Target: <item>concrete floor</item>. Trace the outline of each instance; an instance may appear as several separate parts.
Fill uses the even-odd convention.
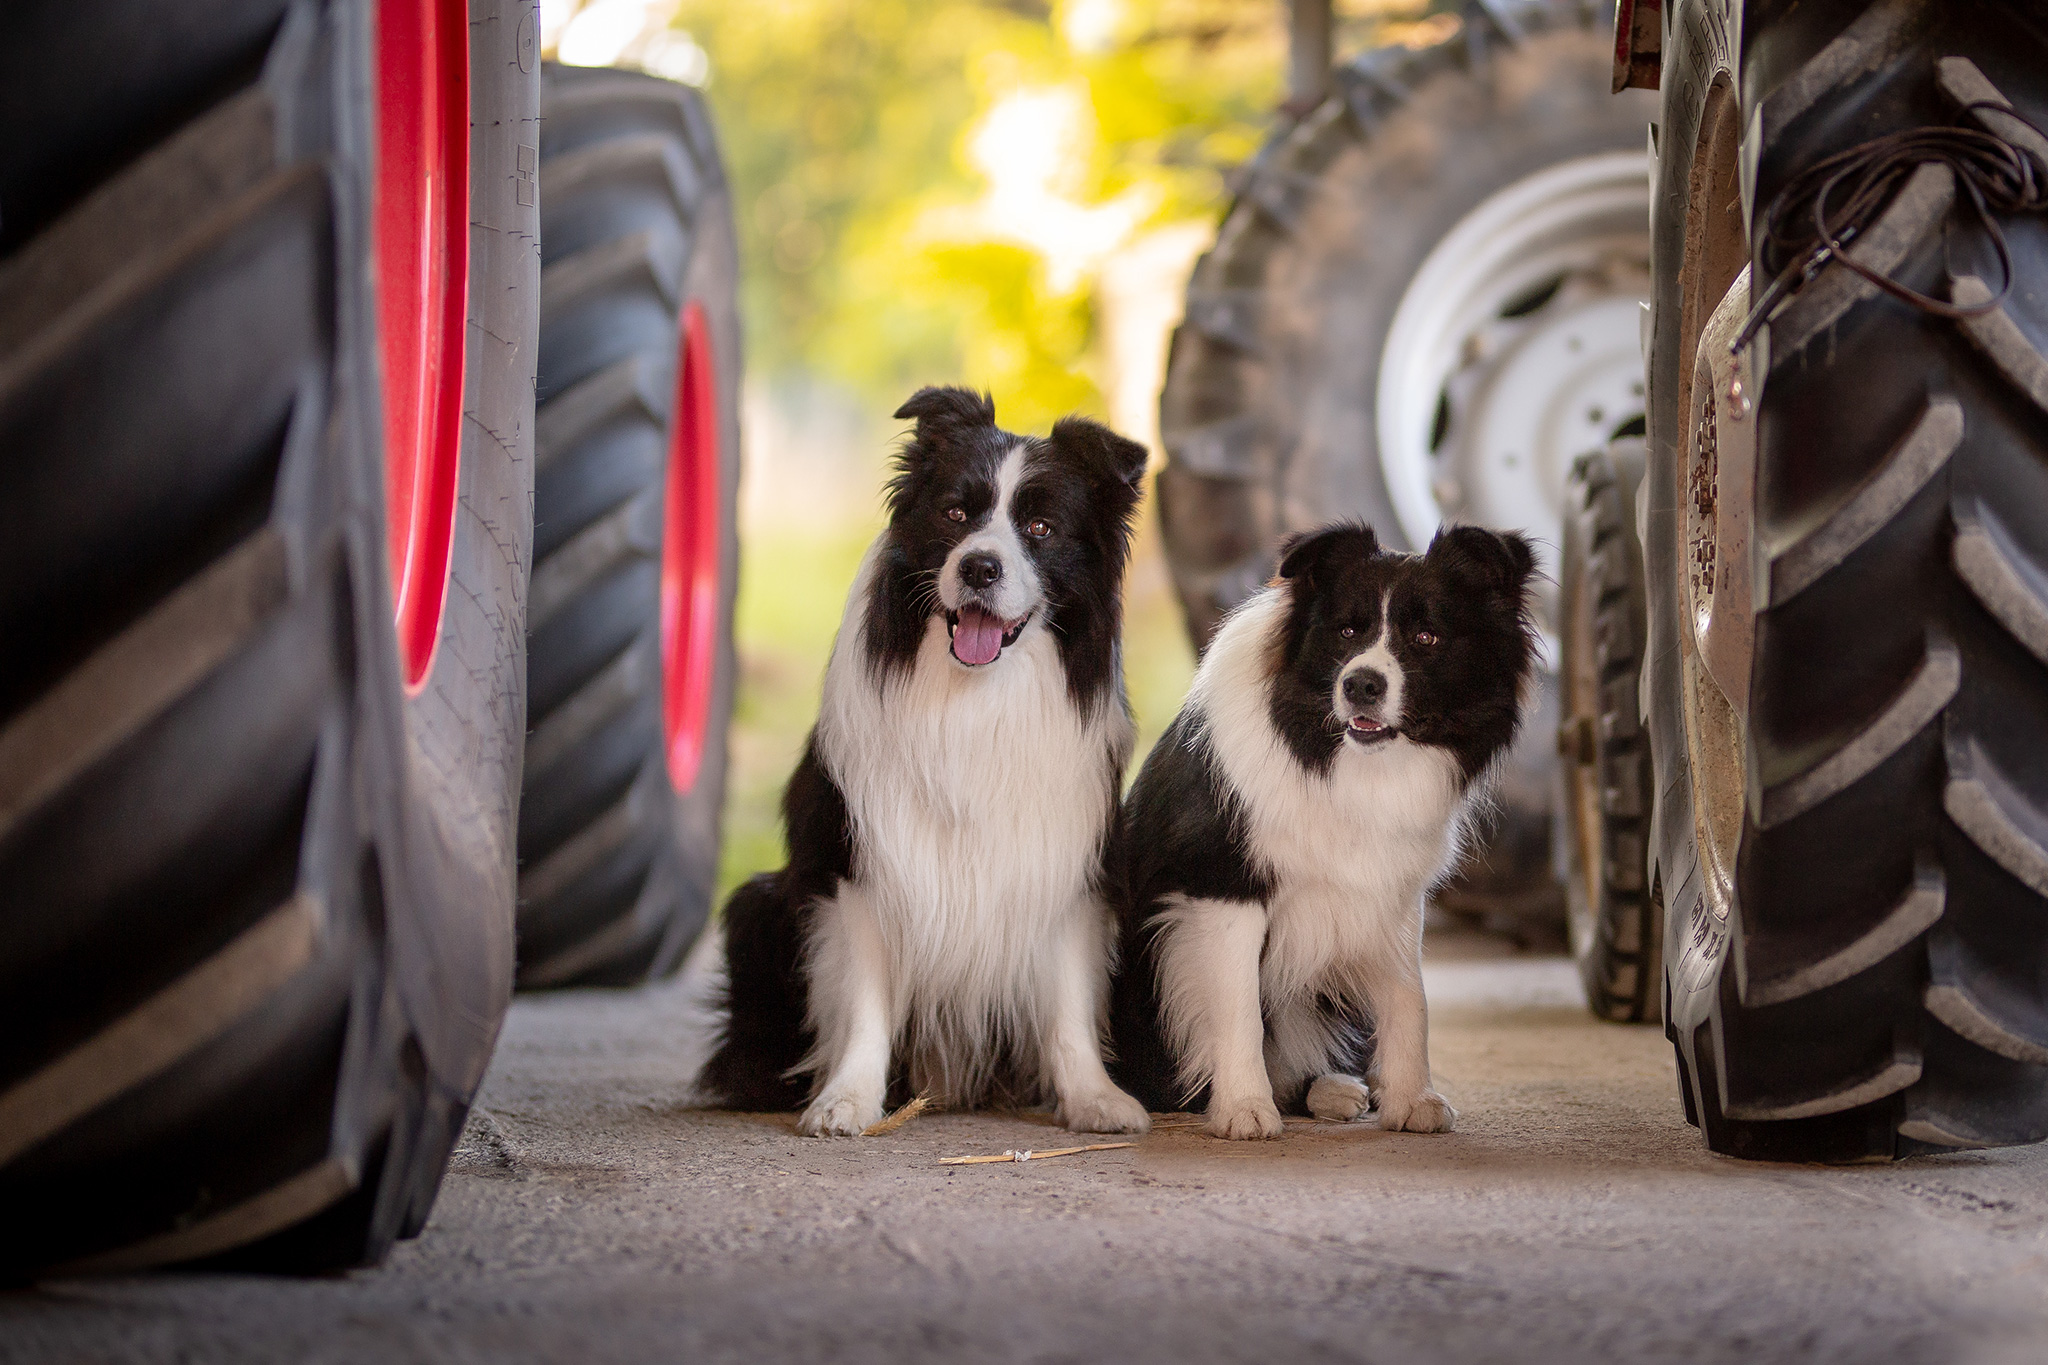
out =
[[[1661,1033],[1595,1024],[1578,1006],[1571,968],[1557,959],[1434,961],[1430,970],[1437,1077],[1462,1114],[1451,1136],[1383,1135],[1370,1124],[1294,1124],[1277,1143],[1224,1144],[1187,1127],[1160,1129],[1131,1149],[1029,1163],[941,1167],[938,1156],[1064,1146],[1072,1140],[1037,1116],[926,1115],[884,1139],[816,1141],[796,1137],[791,1119],[678,1111],[680,1003],[674,991],[519,1002],[428,1231],[378,1270],[319,1282],[180,1276],[57,1285],[0,1298],[0,1361],[876,1361],[1674,1361],[2015,1362],[2048,1360],[2048,1148],[1839,1169],[1744,1164],[1709,1156],[1683,1121]]]

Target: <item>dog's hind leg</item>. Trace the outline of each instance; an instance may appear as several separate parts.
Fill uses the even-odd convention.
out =
[[[1101,1033],[1106,998],[1111,927],[1104,911],[1091,900],[1077,906],[1057,932],[1059,936],[1039,960],[1038,1004],[1041,1054],[1057,1099],[1059,1122],[1080,1132],[1143,1133],[1151,1126],[1144,1106],[1114,1084],[1102,1060]]]
[[[1370,1092],[1366,1082],[1355,1076],[1332,1072],[1318,1076],[1308,1088],[1305,1104],[1308,1111],[1314,1117],[1329,1120],[1348,1121],[1362,1116],[1370,1106]]]
[[[1278,1099],[1285,1106],[1318,1118],[1348,1120],[1363,1114],[1370,1105],[1370,1093],[1366,1083],[1348,1071],[1360,1051],[1357,1027],[1331,1000],[1305,993],[1284,1000],[1267,1002],[1266,1064]]]
[[[855,1136],[882,1118],[893,1040],[899,1011],[889,954],[871,905],[851,884],[842,882],[839,895],[816,906],[805,965],[816,1046],[801,1068],[823,1074],[824,1081],[799,1120],[799,1131],[808,1136]]]
[[[756,1112],[798,1109],[805,1101],[806,1087],[791,1076],[810,1046],[804,1023],[807,1010],[805,990],[798,967],[803,947],[803,914],[787,889],[785,872],[757,876],[738,889],[727,902],[720,925],[707,931],[702,950],[723,955],[715,966],[693,956],[693,966],[704,969],[704,977],[693,984],[703,988],[708,1019],[698,1020],[717,1041],[699,1079],[694,1098],[724,1107]]]

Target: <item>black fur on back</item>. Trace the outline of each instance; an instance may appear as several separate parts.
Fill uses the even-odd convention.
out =
[[[887,493],[889,519],[868,606],[867,648],[871,667],[879,674],[911,666],[937,605],[936,578],[954,546],[983,527],[995,507],[997,473],[1004,459],[1020,444],[1028,448],[1031,469],[1014,496],[1010,514],[1020,529],[1036,518],[1049,522],[1054,532],[1043,540],[1020,537],[1047,591],[1047,627],[1058,643],[1071,697],[1084,712],[1104,703],[1115,690],[1117,645],[1121,630],[1121,584],[1146,462],[1145,448],[1086,418],[1068,417],[1056,422],[1047,438],[1025,437],[996,428],[991,398],[955,387],[930,387],[918,392],[894,414],[917,425],[900,449]],[[965,521],[952,521],[945,512],[956,505],[966,512]]]
[[[808,1008],[807,982],[800,968],[806,909],[818,899],[833,893],[852,865],[852,833],[843,796],[819,762],[811,741],[786,787],[782,804],[791,862],[779,871],[757,875],[735,891],[723,910],[727,980],[724,998],[715,1003],[726,1022],[723,1034],[700,1079],[705,1092],[727,1107],[756,1112],[798,1108],[806,1101],[807,1082],[787,1074],[807,1054],[813,1038],[805,1024]]]
[[[1172,1113],[1185,1107],[1173,1060],[1159,1027],[1156,937],[1146,925],[1167,893],[1238,900],[1264,900],[1272,887],[1249,857],[1242,813],[1207,749],[1199,715],[1185,708],[1149,752],[1126,805],[1110,863],[1120,873],[1114,886],[1119,917],[1119,961],[1111,994],[1112,1079],[1151,1111]]]
[[[985,523],[995,501],[997,468],[1018,443],[1030,447],[1032,468],[1013,498],[1013,517],[1021,526],[1041,517],[1055,529],[1044,541],[1021,538],[1047,590],[1047,627],[1055,633],[1073,704],[1085,710],[1122,698],[1116,679],[1122,580],[1146,459],[1144,448],[1087,419],[1071,417],[1055,423],[1048,439],[1023,437],[996,429],[991,398],[951,387],[920,389],[895,415],[918,423],[901,449],[887,492],[888,518],[867,609],[866,660],[877,686],[893,671],[913,666],[930,617],[940,610],[934,579],[954,545]],[[851,874],[856,838],[844,796],[818,757],[815,731],[783,795],[783,813],[790,854],[788,867],[754,877],[734,893],[723,910],[727,984],[718,1008],[726,1024],[699,1082],[707,1098],[730,1108],[760,1112],[802,1108],[810,1082],[788,1074],[813,1046],[802,957],[811,909]],[[968,518],[956,523],[943,514],[949,505],[963,506]]]

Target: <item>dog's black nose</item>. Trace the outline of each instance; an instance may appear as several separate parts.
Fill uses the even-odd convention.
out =
[[[959,573],[964,586],[976,589],[985,589],[995,583],[1002,575],[1002,564],[996,556],[984,553],[975,553],[963,557],[959,565]]]
[[[1348,701],[1358,705],[1370,705],[1382,702],[1386,697],[1388,686],[1386,676],[1377,670],[1366,669],[1347,675],[1343,683],[1343,695]]]

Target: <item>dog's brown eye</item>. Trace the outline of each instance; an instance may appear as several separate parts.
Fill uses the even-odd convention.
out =
[[[1417,645],[1427,648],[1436,645],[1439,641],[1439,637],[1430,631],[1424,630],[1418,632],[1414,638]]]
[[[1354,638],[1357,632],[1355,628],[1350,626],[1345,626],[1339,629],[1341,638],[1348,639]]]
[[[1042,519],[1035,519],[1026,526],[1027,534],[1036,539],[1044,539],[1052,534],[1052,528],[1049,523]]]
[[[963,508],[955,506],[945,509],[945,514],[948,519],[957,522],[965,522],[966,514]]]

